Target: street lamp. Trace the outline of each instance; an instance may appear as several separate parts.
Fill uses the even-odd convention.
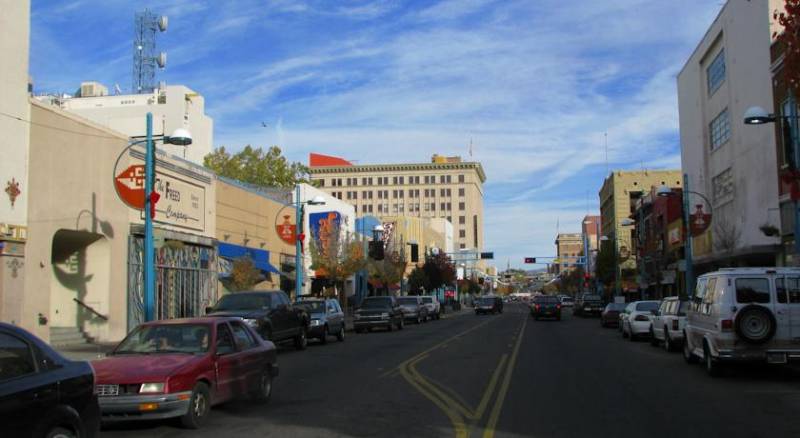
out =
[[[297,230],[296,242],[295,273],[295,300],[299,301],[302,294],[302,290],[303,272],[305,268],[303,261],[301,260],[302,246],[303,229],[304,205],[326,205],[325,198],[319,195],[308,201],[301,201],[300,184],[296,185],[295,202],[295,206]]]
[[[711,203],[707,197],[701,193],[695,191],[689,190],[688,174],[683,174],[683,185],[682,192],[684,193],[682,207],[682,213],[685,234],[684,239],[685,281],[685,293],[688,297],[694,289],[693,258],[693,254],[690,218],[689,209],[690,211],[689,195],[693,194],[702,198],[708,206],[710,214],[713,214],[713,208]],[[670,188],[665,185],[661,185],[656,190],[656,195],[660,197],[666,197],[673,196],[674,192]],[[757,117],[757,114],[751,117]],[[750,122],[752,124],[757,122]]]
[[[192,135],[187,129],[181,128],[176,129],[171,136],[161,135],[153,135],[153,117],[149,111],[146,115],[146,136],[131,136],[127,147],[123,149],[117,158],[114,168],[114,174],[121,158],[129,149],[136,145],[145,144],[145,185],[144,190],[145,234],[144,238],[145,244],[143,261],[144,267],[144,314],[145,321],[153,321],[155,312],[155,262],[153,231],[153,221],[155,213],[154,205],[160,197],[154,189],[155,171],[155,141],[161,141],[165,144],[184,146],[192,145]]]

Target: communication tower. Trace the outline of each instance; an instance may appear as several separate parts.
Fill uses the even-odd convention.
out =
[[[135,14],[133,53],[133,81],[132,92],[136,94],[151,93],[157,86],[155,79],[156,66],[162,69],[166,66],[166,53],[156,51],[156,34],[167,30],[168,20],[166,16],[159,16],[146,9]]]

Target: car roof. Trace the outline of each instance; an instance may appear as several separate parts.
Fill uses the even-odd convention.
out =
[[[779,274],[791,274],[800,275],[800,268],[796,267],[742,267],[738,268],[722,268],[718,270],[701,275],[699,278],[723,275],[756,275]]]

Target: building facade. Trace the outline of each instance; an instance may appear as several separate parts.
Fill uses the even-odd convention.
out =
[[[723,266],[775,266],[781,237],[765,235],[760,228],[767,225],[779,226],[778,180],[775,170],[776,156],[775,131],[769,127],[749,126],[743,123],[744,112],[751,106],[773,107],[772,78],[770,67],[770,52],[771,36],[778,26],[771,14],[783,5],[780,0],[730,0],[724,6],[677,76],[682,169],[688,176],[688,186],[684,190],[691,205],[706,204],[701,198],[689,192],[699,192],[709,199],[711,206],[705,206],[705,212],[712,213],[711,225],[703,235],[693,238],[693,257],[698,274]]]
[[[190,130],[193,138],[190,146],[159,144],[158,147],[170,155],[183,158],[196,164],[202,165],[204,157],[213,151],[213,120],[204,113],[204,97],[188,87],[180,85],[172,85],[159,88],[148,94],[108,95],[107,87],[95,82],[83,82],[75,96],[40,96],[36,98],[57,105],[61,108],[76,114],[129,136],[142,136],[146,134],[146,124],[145,119],[148,112],[153,113],[153,133],[169,135],[176,129],[183,128]]]
[[[463,162],[459,157],[442,157],[435,154],[430,163],[402,164],[354,165],[339,158],[312,154],[310,158],[311,177],[321,190],[337,198],[353,205],[358,215],[374,215],[378,217],[403,216],[446,219],[454,226],[454,249],[480,249],[484,248],[483,187],[486,177],[480,162]]]
[[[557,235],[555,242],[557,253],[557,261],[554,265],[555,270],[555,274],[566,274],[580,266],[581,261],[584,255],[584,244],[583,235],[579,233],[561,233]]]
[[[623,220],[632,218],[636,209],[637,202],[645,193],[649,193],[652,187],[665,186],[672,188],[678,188],[682,186],[680,170],[645,170],[643,171],[614,171],[605,179],[599,194],[601,209],[601,227],[602,233],[609,243],[609,247],[615,248],[618,283],[621,292],[628,293],[638,292],[639,285],[636,281],[637,271],[636,256],[634,250],[634,230],[632,226],[622,224]]]

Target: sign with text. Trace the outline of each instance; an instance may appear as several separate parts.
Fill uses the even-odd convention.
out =
[[[155,222],[198,231],[204,231],[205,225],[205,187],[165,174],[156,173],[155,190],[161,197],[156,206]],[[143,212],[141,217],[144,219]]]

